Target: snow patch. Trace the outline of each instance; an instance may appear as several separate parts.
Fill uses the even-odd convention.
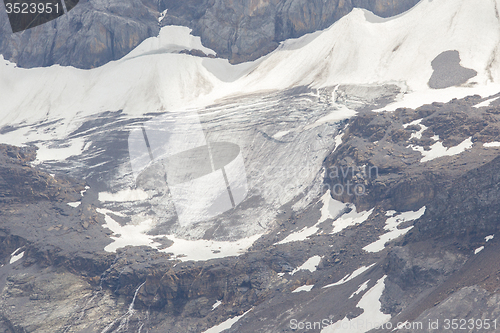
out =
[[[350,299],[356,295],[367,289],[368,285],[368,284],[370,280],[368,280],[366,281],[358,287],[358,288],[354,293],[350,295],[349,299]]]
[[[214,310],[222,304],[223,303],[219,300],[217,300],[212,306],[212,311]]]
[[[339,147],[342,143],[342,139],[345,133],[341,133],[343,134],[339,134],[334,138],[335,146],[333,152],[335,152]]]
[[[383,276],[371,289],[366,292],[356,306],[363,310],[363,313],[357,317],[352,319],[345,318],[333,324],[328,326],[321,330],[321,333],[338,333],[342,332],[351,333],[364,333],[389,321],[392,317],[388,314],[384,314],[381,310],[381,304],[380,299],[385,288],[385,284],[384,282],[387,276]]]
[[[299,231],[295,232],[294,232],[290,234],[282,240],[274,244],[275,245],[279,245],[297,241],[301,241],[305,240],[310,236],[316,234],[319,229],[315,224],[314,226],[310,227],[305,227]]]
[[[485,237],[485,241],[488,242],[488,241],[493,239],[494,237],[494,233],[493,235],[489,235]]]
[[[48,161],[62,161],[67,159],[73,156],[80,155],[83,151],[85,146],[85,142],[83,138],[79,138],[70,140],[62,147],[55,147],[51,145],[47,145],[42,143],[37,145],[38,149],[36,153],[36,160],[32,163],[39,164]]]
[[[114,214],[120,216],[125,215],[106,209],[98,208],[97,212],[104,215],[106,224],[102,226],[113,231],[114,235],[109,237],[114,241],[103,249],[108,252],[116,252],[117,249],[129,246],[148,246],[165,253],[172,253],[175,259],[183,261],[198,261],[233,256],[237,256],[247,251],[250,246],[263,235],[259,234],[233,241],[218,241],[198,239],[199,240],[189,240],[178,238],[173,235],[150,235],[146,234],[156,226],[152,219],[144,219],[140,221],[122,226],[112,218],[109,214]],[[160,238],[164,238],[173,241],[173,245],[164,249],[159,249],[161,245],[156,240]]]
[[[233,256],[237,256],[244,253],[263,235],[258,234],[252,236],[233,241],[195,240],[180,239],[172,235],[160,236],[154,236],[154,238],[166,237],[174,242],[173,245],[165,249],[159,250],[160,252],[173,253],[176,259],[183,261],[195,261],[208,260],[218,258],[223,258]]]
[[[18,254],[15,254],[22,248],[18,248],[11,254],[11,258],[10,259],[9,264],[12,264],[16,262],[21,259],[24,255],[24,251]]]
[[[375,265],[375,263],[369,266],[363,266],[355,270],[353,273],[349,274],[348,274],[343,278],[337,282],[332,284],[327,285],[322,287],[323,289],[344,284],[351,280],[360,275],[366,271],[370,268]]]
[[[424,205],[419,211],[414,211],[404,212],[398,215],[391,217],[386,220],[386,225],[384,226],[384,230],[388,230],[388,232],[380,236],[378,240],[364,247],[363,246],[363,250],[370,252],[378,252],[384,249],[386,243],[403,235],[413,228],[413,225],[403,229],[398,229],[398,226],[402,223],[415,220],[421,217],[425,212],[426,208]]]
[[[482,102],[475,105],[473,106],[476,108],[485,107],[490,106],[490,104],[500,98],[500,97],[495,97],[493,98],[492,98]]]
[[[145,40],[122,59],[128,59],[146,55],[166,53],[176,53],[183,50],[198,50],[210,55],[216,55],[216,53],[212,50],[203,46],[201,42],[201,38],[196,36],[191,35],[192,29],[182,26],[167,26],[162,27],[157,37],[151,37]],[[165,10],[160,16],[161,20],[166,14]]]
[[[87,190],[91,188],[89,186],[85,186],[85,189],[81,191],[80,192],[81,196],[83,197]]]
[[[483,147],[500,147],[500,142],[491,142],[487,143],[485,143],[484,142]]]
[[[365,222],[373,212],[374,208],[368,211],[364,211],[358,213],[354,204],[349,205],[352,210],[348,213],[343,215],[337,219],[333,223],[333,231],[330,233],[333,234],[337,233],[347,228]]]
[[[394,210],[390,210],[386,212],[385,216],[390,217],[391,217],[398,212]]]
[[[319,264],[322,258],[321,256],[317,256],[317,255],[310,258],[300,266],[298,267],[293,271],[289,274],[293,275],[297,272],[301,270],[309,270],[312,274],[312,272],[316,271],[317,267]]]
[[[484,246],[482,246],[480,247],[476,249],[475,248],[474,254],[478,254],[480,252],[484,249]]]
[[[74,208],[75,208],[81,205],[81,202],[79,201],[77,202],[71,202],[66,204],[70,206]]]
[[[303,129],[307,130],[323,125],[323,124],[332,123],[338,122],[345,119],[348,119],[356,115],[357,113],[356,111],[349,109],[345,106],[343,105],[339,105],[339,109],[334,111],[327,115],[315,121],[314,123],[308,125]]]
[[[293,290],[292,293],[297,293],[303,291],[308,292],[315,286],[313,285],[305,285],[300,287],[299,287]]]
[[[334,219],[338,217],[347,206],[347,205],[339,201],[335,200],[331,197],[330,190],[329,190],[319,199],[323,204],[321,210],[321,216],[317,223],[310,227],[305,227],[298,231],[294,232],[290,234],[282,240],[274,244],[275,245],[285,244],[296,241],[301,241],[305,240],[309,237],[317,233],[319,229],[318,225],[330,218]]]
[[[420,130],[415,133],[412,133],[410,137],[410,140],[414,138],[419,139],[421,139],[423,132],[429,127],[427,127],[424,125],[420,124],[422,120],[423,119],[419,119],[406,124],[404,124],[403,127],[406,128],[409,126],[414,125],[418,125],[420,126]]]
[[[330,190],[328,190],[322,197],[320,200],[324,203],[321,209],[321,216],[318,222],[319,224],[325,221],[330,218],[335,220],[348,206],[347,204],[343,203],[332,198]]]
[[[108,252],[116,252],[117,249],[129,246],[146,246],[157,247],[161,245],[160,243],[155,243],[152,236],[145,234],[154,227],[153,220],[151,219],[147,219],[137,224],[130,224],[122,226],[107,214],[111,211],[98,208],[96,211],[101,214],[105,215],[105,222],[107,223],[102,226],[111,230],[115,234],[109,237],[114,241],[103,249]]]
[[[204,333],[220,333],[230,328],[237,322],[242,318],[249,312],[252,310],[248,310],[248,311],[241,315],[229,319],[220,324],[213,327],[203,332]]]
[[[125,189],[115,193],[105,192],[100,192],[98,195],[99,201],[104,202],[117,202],[138,201],[148,200],[149,196],[146,192],[140,189]]]
[[[158,19],[158,22],[161,23],[161,22],[164,18],[166,15],[168,11],[168,9],[165,9],[160,15]]]
[[[472,148],[473,143],[472,142],[471,137],[468,138],[458,145],[453,147],[447,148],[443,146],[442,142],[437,142],[430,146],[430,150],[424,150],[424,147],[412,145],[407,146],[413,150],[421,152],[423,156],[420,162],[426,162],[440,157],[457,155],[463,152],[468,149]]]
[[[279,139],[288,134],[289,132],[290,134],[290,130],[285,130],[287,131],[280,131],[273,135],[273,138],[278,139]]]

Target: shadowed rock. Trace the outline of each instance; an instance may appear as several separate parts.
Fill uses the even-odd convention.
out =
[[[462,84],[466,82],[471,78],[478,74],[475,70],[462,67],[460,64],[461,59],[458,51],[454,50],[441,53],[433,60],[431,64],[434,71],[428,83],[429,87],[436,89],[441,89]]]
[[[202,43],[216,52],[218,56],[229,59],[232,63],[236,63],[254,60],[274,50],[281,41],[326,28],[348,13],[355,7],[365,8],[380,16],[387,17],[402,13],[416,4],[419,0],[313,0],[238,0],[234,1],[222,0],[188,0],[184,1],[170,0],[82,0],[69,13],[57,19],[23,32],[13,33],[6,12],[0,10],[0,54],[20,67],[30,68],[57,64],[82,68],[93,68],[121,58],[148,37],[157,36],[160,26],[171,25],[187,26],[193,29],[193,34],[201,37]],[[169,10],[158,25],[158,19],[165,10]]]

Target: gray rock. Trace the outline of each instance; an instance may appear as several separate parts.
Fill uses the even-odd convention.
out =
[[[452,51],[446,51],[437,56],[432,62],[431,64],[434,71],[428,83],[429,87],[436,89],[441,89],[462,84],[466,82],[471,78],[477,75],[476,70],[465,68],[460,65],[460,56],[458,51],[454,50]]]
[[[82,0],[71,12],[51,22],[19,33],[12,33],[6,12],[0,10],[0,53],[7,59],[27,68],[57,64],[74,66],[80,68],[93,68],[124,56],[146,38],[157,35],[159,30],[158,20],[159,14],[168,8],[167,14],[161,22],[161,26],[170,25],[182,25],[192,28],[194,34],[200,36],[204,45],[216,51],[218,56],[226,58],[235,63],[257,59],[275,49],[281,41],[326,28],[348,13],[355,7],[367,8],[376,14],[385,17],[401,13],[416,4],[419,0],[348,0],[344,1],[336,0],[265,0],[261,1],[247,0],[228,1],[224,0],[189,0],[185,1],[161,0],[157,2],[152,0]]]
[[[30,67],[49,66],[54,64],[69,65],[81,68],[90,68],[102,65],[110,61],[121,58],[145,39],[158,34],[157,13],[156,8],[149,1],[131,0],[125,1],[111,0],[107,1],[99,0],[80,1],[80,3],[66,15],[40,26],[18,33],[12,33],[5,11],[0,11],[0,53],[7,59],[16,63],[21,67]]]
[[[162,21],[162,25],[168,25],[179,24],[191,27],[194,33],[201,36],[203,44],[215,50],[219,56],[230,59],[234,63],[254,60],[276,48],[279,42],[289,38],[296,38],[312,32],[326,28],[347,14],[355,7],[366,8],[383,17],[387,17],[402,13],[416,4],[418,0],[389,1],[385,0],[368,1],[360,0],[341,1],[337,0],[280,0],[267,0],[261,1],[245,0],[233,1],[219,0],[203,1],[200,5],[199,1],[185,1],[181,4],[172,0],[161,0],[160,5],[160,10],[168,8],[167,14]]]

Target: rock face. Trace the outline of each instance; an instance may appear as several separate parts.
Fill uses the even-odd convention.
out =
[[[157,21],[158,13],[153,1],[144,1],[136,0],[122,1],[114,0],[110,1],[86,0],[80,1],[77,6],[67,14],[55,20],[20,33],[12,33],[5,10],[0,12],[0,51],[6,59],[16,63],[21,67],[30,67],[49,66],[54,64],[69,65],[81,68],[90,68],[99,66],[122,57],[135,47],[146,38],[157,35],[159,31]]]
[[[27,68],[57,64],[82,68],[93,68],[122,57],[147,38],[158,34],[160,13],[167,11],[160,25],[181,25],[191,27],[195,35],[201,36],[204,45],[215,50],[220,57],[228,58],[234,63],[257,59],[275,49],[280,41],[290,38],[294,38],[327,27],[348,13],[355,7],[367,8],[376,14],[386,17],[398,14],[412,7],[419,0],[372,0],[314,0],[266,0],[262,1],[250,0],[190,0],[184,1],[162,0],[158,2],[151,0],[82,0],[72,11],[58,19],[20,33],[12,33],[6,11],[0,11],[0,53],[7,59]]]
[[[296,38],[308,33],[326,28],[351,11],[354,7],[365,8],[383,17],[388,17],[402,13],[416,4],[419,0],[374,0],[316,0],[312,1],[306,0],[239,0],[235,1],[221,0],[202,1],[190,0],[181,2],[170,0],[160,0],[160,10],[168,9],[166,16],[161,22],[162,25],[186,25],[193,29],[194,34],[201,36],[204,45],[216,51],[219,56],[226,58],[235,63],[253,60],[266,54],[276,48],[279,42],[289,38]]]
[[[29,163],[35,160],[36,153],[35,148],[31,147],[18,148],[0,143],[0,202],[6,203],[33,202],[44,200],[60,201],[65,200],[70,201],[78,196],[77,188],[73,188],[69,182],[61,180],[57,181],[53,177],[48,174],[32,168]],[[82,186],[79,190],[83,190]]]

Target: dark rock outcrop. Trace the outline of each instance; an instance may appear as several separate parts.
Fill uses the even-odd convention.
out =
[[[135,47],[146,38],[157,35],[159,30],[157,20],[158,14],[154,1],[129,0],[125,1],[98,1],[82,0],[76,7],[67,14],[55,20],[34,28],[18,33],[12,33],[5,11],[0,11],[0,52],[4,58],[16,63],[21,67],[34,67],[49,66],[54,64],[69,65],[81,68],[90,68],[99,66],[122,57]]]
[[[71,201],[80,196],[78,192],[84,189],[83,185],[75,186],[66,181],[61,179],[57,180],[50,175],[39,170],[35,169],[30,166],[30,162],[34,161],[36,156],[35,147],[16,147],[4,144],[0,144],[0,202],[6,203],[21,202],[25,203],[41,200],[64,201]]]
[[[428,83],[429,87],[436,89],[441,89],[453,86],[457,86],[466,82],[471,78],[475,77],[478,74],[475,70],[462,67],[460,64],[461,59],[458,51],[454,50],[450,50],[442,53],[433,60],[431,64],[434,71]]]
[[[355,7],[368,9],[383,17],[388,17],[402,13],[416,4],[419,0],[326,0],[280,0],[241,0],[237,1],[219,0],[188,0],[181,3],[173,0],[160,0],[160,10],[168,9],[166,16],[162,21],[162,25],[185,25],[193,29],[193,33],[200,36],[204,45],[216,51],[219,56],[226,58],[235,63],[257,59],[276,48],[279,42],[289,38],[296,38],[312,32],[326,28],[347,14]]]

